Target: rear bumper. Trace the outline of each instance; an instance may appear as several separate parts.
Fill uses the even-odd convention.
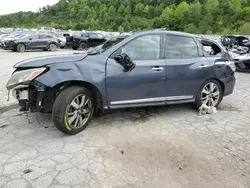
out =
[[[227,78],[222,79],[222,81],[224,84],[224,96],[225,96],[229,95],[233,93],[236,81],[236,79],[234,75],[231,76]]]

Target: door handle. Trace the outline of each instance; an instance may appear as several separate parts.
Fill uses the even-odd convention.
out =
[[[201,65],[198,67],[203,68],[210,67],[207,65]]]
[[[152,70],[156,71],[160,71],[164,69],[163,67],[153,67]]]

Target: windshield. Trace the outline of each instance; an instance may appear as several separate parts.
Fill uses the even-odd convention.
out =
[[[20,34],[22,35],[18,35],[13,38],[15,39],[20,39],[25,37],[27,35],[24,34]]]
[[[93,55],[102,53],[111,47],[120,42],[125,38],[116,38],[118,39],[110,40],[108,41],[103,44],[98,46],[93,49],[88,50],[87,52],[89,55]]]

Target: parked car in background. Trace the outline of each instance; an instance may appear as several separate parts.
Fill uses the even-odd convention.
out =
[[[46,34],[35,34],[31,33],[33,34],[24,34],[7,41],[5,41],[5,48],[12,50],[12,51],[23,52],[27,50],[40,49],[54,51],[56,50],[58,46],[58,42],[57,38],[52,35]]]
[[[14,66],[16,69],[10,78],[7,84],[7,89],[12,90],[14,95],[18,99],[21,111],[42,112],[52,112],[53,121],[56,127],[61,131],[67,134],[76,134],[84,130],[92,118],[94,112],[112,109],[151,106],[186,103],[194,103],[198,108],[203,104],[217,107],[225,96],[233,93],[235,82],[235,67],[234,63],[226,52],[219,56],[210,56],[205,52],[202,44],[195,36],[185,33],[160,30],[152,30],[148,31],[138,32],[126,38],[107,42],[85,53],[47,57],[41,57],[19,62]]]
[[[230,55],[231,60],[234,61],[236,66],[236,70],[242,72],[250,72],[250,54],[248,53],[237,53],[240,51],[225,47],[220,41],[215,41],[210,39],[202,38],[198,38],[201,42],[207,51],[207,52],[210,56],[214,56],[218,57],[218,56],[222,57],[224,53]]]
[[[66,37],[66,46],[67,48],[72,47],[73,50],[77,50],[77,49],[81,50],[85,50],[89,48],[90,47],[94,47],[104,43],[105,42],[106,42],[105,36],[103,34],[92,32],[88,32],[87,34],[86,32],[86,37],[76,36],[70,36]]]
[[[61,49],[65,48],[66,44],[66,37],[70,37],[70,34],[67,34],[65,33],[59,36],[58,37],[58,41],[60,48],[63,48]]]
[[[1,38],[0,41],[1,45],[4,50],[10,50],[10,48],[8,44],[9,42],[10,41],[18,39],[20,36],[23,36],[23,33],[13,33],[3,36],[2,40]]]

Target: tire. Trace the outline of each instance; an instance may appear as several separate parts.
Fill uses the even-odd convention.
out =
[[[57,47],[57,45],[53,43],[49,44],[49,50],[52,51],[56,51]]]
[[[221,85],[217,80],[211,79],[209,80],[208,80],[204,83],[202,85],[196,97],[196,101],[195,102],[196,108],[199,108],[202,104],[206,104],[207,106],[211,106],[218,107],[223,98],[223,90]],[[214,91],[213,89],[213,91],[210,89],[213,84]],[[209,91],[209,94],[205,94],[208,93]],[[211,94],[212,93],[214,94]],[[214,102],[211,102],[212,101]]]
[[[86,50],[88,47],[87,43],[85,42],[81,42],[79,48],[81,50]]]
[[[48,49],[43,49],[44,51],[48,51]]]
[[[91,120],[93,116],[95,110],[94,99],[90,91],[87,89],[83,87],[75,86],[70,86],[61,92],[57,97],[54,103],[52,113],[52,117],[54,124],[58,130],[69,135],[74,135],[84,130],[87,126]],[[85,102],[90,101],[85,105],[83,105],[82,104],[82,101],[84,95]],[[82,108],[76,109],[81,105],[83,106]],[[81,119],[83,121],[81,125],[80,123]],[[76,106],[77,103],[81,104]]]
[[[79,48],[77,47],[72,47],[73,50],[77,50]]]
[[[19,52],[23,52],[21,53],[25,52],[26,48],[24,44],[18,44],[17,47],[17,51]]]
[[[13,52],[17,52],[17,50],[16,49],[12,49]]]

